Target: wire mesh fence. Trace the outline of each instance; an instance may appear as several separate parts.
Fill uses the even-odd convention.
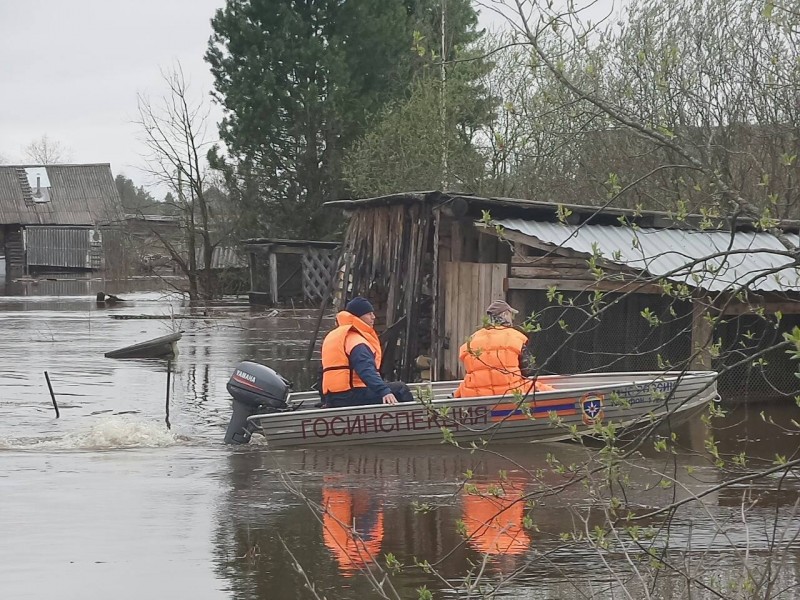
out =
[[[555,297],[550,293],[543,291],[525,294],[525,306],[520,307],[533,329],[529,336],[530,355],[539,373],[551,374],[622,371],[653,371],[689,368],[694,352],[692,337],[692,303],[651,295],[605,295],[603,308],[592,315],[592,294],[565,292]],[[793,360],[783,334],[800,325],[800,315],[781,316],[753,314],[721,317],[714,327],[711,343],[711,367],[719,373],[718,387],[725,401],[756,401],[783,398],[792,401],[800,392],[797,361]]]

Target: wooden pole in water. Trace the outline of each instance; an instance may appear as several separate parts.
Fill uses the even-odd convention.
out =
[[[169,418],[169,401],[170,391],[171,369],[171,360],[167,360],[167,378],[166,393],[165,416],[165,422],[168,429],[171,429],[171,424]]]
[[[56,418],[60,418],[60,413],[50,380],[49,375],[46,370],[44,373],[49,390],[54,408],[55,408]]]

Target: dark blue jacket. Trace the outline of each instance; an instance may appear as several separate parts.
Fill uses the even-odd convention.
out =
[[[353,349],[349,357],[349,362],[351,367],[358,375],[372,393],[381,399],[387,394],[392,392],[386,383],[382,378],[376,368],[375,356],[367,344],[358,344]]]

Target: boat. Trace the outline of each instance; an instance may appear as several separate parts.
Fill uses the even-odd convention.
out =
[[[375,405],[335,408],[320,408],[320,393],[313,391],[291,392],[289,382],[269,367],[246,360],[236,366],[226,386],[233,399],[233,411],[225,436],[227,444],[247,444],[253,434],[263,434],[270,448],[317,447],[330,445],[385,444],[438,444],[448,437],[458,442],[533,442],[556,441],[598,433],[598,425],[614,423],[618,427],[631,429],[651,425],[654,419],[668,417],[673,424],[689,418],[719,399],[716,386],[717,373],[713,371],[626,372],[544,376],[537,378],[554,388],[517,398],[511,395],[468,398],[451,398],[460,381],[429,382],[409,384],[417,401],[390,405]]]
[[[170,334],[142,342],[109,352],[103,354],[107,358],[121,359],[130,358],[166,358],[170,359],[177,356],[177,343],[182,337],[182,332],[175,332]]]

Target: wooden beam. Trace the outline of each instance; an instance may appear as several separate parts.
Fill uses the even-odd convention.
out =
[[[691,350],[693,358],[690,364],[690,368],[698,370],[710,370],[712,366],[712,359],[710,351],[710,347],[713,339],[713,326],[706,317],[712,309],[711,305],[712,301],[708,298],[694,298],[692,302],[692,327]]]
[[[573,250],[564,246],[559,246],[541,241],[536,238],[511,230],[506,229],[501,233],[504,239],[530,247],[546,253],[549,255],[548,257],[563,259],[568,258],[583,260],[584,262],[588,260],[589,254]],[[601,258],[596,261],[598,266],[602,268],[619,269],[624,267],[605,258]],[[484,233],[498,237],[501,236],[493,229],[489,228],[480,229]]]
[[[269,285],[272,301],[274,305],[278,305],[278,284],[277,261],[277,256],[274,252],[270,252],[268,257],[270,285]]]
[[[559,247],[552,244],[546,243],[527,235],[508,229],[503,229],[502,236],[504,239],[546,252],[552,252],[564,256],[582,256],[585,260],[585,255],[564,247]],[[489,235],[501,237],[493,228],[484,228],[480,231]]]
[[[724,307],[723,316],[735,316],[752,314],[756,314],[761,311],[765,314],[773,314],[777,312],[784,314],[800,314],[800,301],[794,302],[787,301],[783,302],[765,302],[744,303],[738,302],[729,304]]]
[[[276,244],[272,244],[272,252],[280,254],[305,254],[307,248],[301,247],[284,245]]]
[[[260,291],[257,287],[257,260],[255,252],[248,252],[249,273],[250,281],[250,292],[255,292]]]
[[[432,291],[431,340],[430,363],[429,367],[428,380],[437,381],[441,378],[441,368],[443,353],[443,337],[440,333],[443,331],[441,315],[443,303],[441,295],[441,276],[440,263],[442,259],[440,246],[441,242],[440,233],[441,215],[439,211],[433,211],[434,224],[433,229],[433,258],[431,281]]]
[[[568,268],[555,268],[526,266],[522,267],[512,265],[510,269],[510,277],[531,278],[582,279],[595,280],[594,276],[586,267]]]
[[[513,247],[513,251],[511,259],[512,264],[515,263],[525,264],[526,263],[536,259],[536,257],[530,257],[530,250],[529,246],[522,244],[514,244]]]
[[[553,255],[545,256],[522,256],[516,253],[512,258],[511,267],[527,267],[557,269],[561,270],[566,269],[581,269],[589,273],[587,260],[585,256],[577,257],[569,257]],[[639,277],[644,271],[615,263],[602,264],[601,268],[608,274],[628,274],[634,277]],[[521,247],[518,244],[516,248]]]
[[[547,279],[541,278],[533,279],[508,277],[504,286],[506,290],[518,289],[537,290],[544,290],[554,287],[561,291],[593,291],[597,290],[609,292],[622,293],[662,294],[662,288],[654,283],[631,281],[612,281],[608,280],[594,281],[562,279]]]
[[[246,244],[245,249],[250,253],[258,255],[264,255],[268,254],[271,250],[272,244]]]
[[[561,257],[547,256],[523,256],[516,254],[512,257],[511,266],[524,266],[547,267],[551,268],[562,267],[579,267],[588,268],[586,258]]]

